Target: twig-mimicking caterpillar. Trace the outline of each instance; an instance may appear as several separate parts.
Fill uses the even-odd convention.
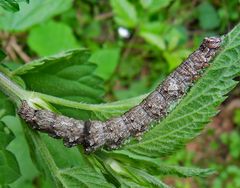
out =
[[[201,76],[204,68],[209,65],[209,62],[214,56],[218,50],[221,44],[221,39],[216,37],[210,37],[204,39],[200,47],[194,52],[172,73],[167,77],[165,81],[161,84],[138,105],[134,107],[119,117],[115,117],[105,121],[94,121],[90,120],[86,121],[78,120],[64,116],[55,114],[55,113],[45,110],[35,110],[28,105],[26,101],[23,101],[18,113],[31,127],[40,131],[48,133],[51,136],[57,138],[62,138],[66,146],[71,147],[81,143],[87,153],[94,151],[100,147],[105,146],[110,149],[114,149],[120,146],[125,140],[131,136],[138,136],[147,130],[150,124],[160,120],[161,119],[166,116],[172,105],[174,104],[185,95],[187,89],[190,88],[194,81]]]

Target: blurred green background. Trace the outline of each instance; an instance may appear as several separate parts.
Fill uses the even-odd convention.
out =
[[[17,13],[0,9],[0,35],[1,47],[8,55],[8,66],[17,66],[37,58],[55,54],[73,48],[87,48],[91,51],[92,55],[90,60],[98,65],[95,73],[103,79],[106,93],[104,101],[113,101],[135,96],[149,92],[190,54],[200,43],[205,36],[217,36],[225,34],[239,22],[240,14],[240,0],[217,0],[205,1],[195,0],[191,1],[183,0],[140,0],[136,1],[118,0],[109,1],[105,0],[30,0],[29,4],[20,1],[20,9]],[[166,159],[168,163],[204,167],[211,167],[217,169],[218,173],[208,178],[202,179],[194,179],[166,178],[166,182],[179,188],[202,188],[207,187],[219,188],[223,187],[230,188],[240,188],[240,87],[237,87],[220,108],[222,110],[207,127],[200,137],[196,139],[176,155]]]

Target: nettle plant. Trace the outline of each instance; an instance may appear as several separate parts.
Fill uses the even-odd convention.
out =
[[[139,105],[146,95],[110,103],[103,103],[102,98],[104,94],[102,86],[102,80],[94,74],[95,64],[88,62],[89,52],[84,49],[71,50],[57,55],[40,59],[16,68],[3,62],[5,55],[1,51],[0,82],[0,88],[2,92],[0,96],[1,107],[0,114],[1,119],[0,130],[0,171],[0,184],[5,185],[18,182],[28,173],[37,174],[36,170],[29,172],[23,163],[30,159],[29,152],[35,165],[44,177],[43,185],[48,184],[53,187],[170,187],[160,180],[166,175],[176,175],[182,177],[205,177],[215,172],[211,169],[205,169],[175,166],[164,163],[164,158],[175,153],[189,141],[196,137],[213,116],[218,113],[217,107],[226,99],[228,93],[235,87],[238,82],[232,79],[240,75],[240,26],[236,26],[228,35],[222,37],[221,47],[200,78],[193,81],[186,87],[174,105],[169,105],[166,113],[160,112],[164,118],[152,124],[147,132],[145,126],[132,128],[132,133],[127,127],[122,133],[131,132],[124,138],[128,138],[126,143],[117,134],[117,140],[104,137],[104,131],[108,129],[107,124],[100,124],[108,119],[122,115],[134,106]],[[71,142],[71,135],[78,135],[73,131],[63,127],[68,125],[69,121],[76,121],[83,125],[81,129],[84,140],[78,143],[74,137]],[[48,133],[54,137],[63,138],[67,146],[81,144],[71,148],[64,147],[60,139],[55,139],[31,129],[31,126]],[[116,150],[107,150],[99,146],[106,145]],[[215,49],[219,44],[215,46],[209,43],[207,49]],[[137,140],[129,136],[139,136],[141,132],[141,140]],[[117,133],[118,127],[112,127],[111,131]],[[18,116],[17,112],[28,122],[27,124]],[[137,113],[130,113],[127,120],[131,120],[131,115]],[[91,153],[85,154],[84,149]],[[153,98],[159,96],[152,94]],[[61,123],[61,128],[57,127]],[[205,51],[208,57],[209,53]]]

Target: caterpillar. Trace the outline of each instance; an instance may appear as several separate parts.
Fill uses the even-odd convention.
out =
[[[86,153],[92,152],[104,146],[109,149],[115,149],[121,146],[125,140],[132,136],[137,137],[142,134],[148,129],[150,124],[157,122],[166,116],[174,104],[175,104],[185,95],[187,90],[191,87],[195,80],[201,76],[205,67],[209,66],[209,62],[214,57],[221,45],[221,39],[217,37],[206,37],[203,41],[198,49],[194,52],[152,92],[138,105],[118,117],[114,117],[105,121],[88,120],[86,121],[79,120],[61,115],[58,115],[52,112],[45,110],[37,110],[29,106],[27,102],[23,100],[18,112],[19,116],[34,129],[44,132],[55,138],[59,138],[63,139],[64,145],[70,147],[80,144],[84,147]]]

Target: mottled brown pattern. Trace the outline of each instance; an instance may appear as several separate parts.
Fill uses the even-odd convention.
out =
[[[85,135],[84,130],[84,121],[78,120],[64,116],[55,114],[55,113],[45,110],[36,110],[32,108],[28,105],[26,101],[22,101],[22,103],[21,107],[18,112],[19,115],[34,129],[47,133],[51,136],[55,138],[62,138],[65,146],[70,147],[83,142],[84,140]]]
[[[18,114],[34,129],[47,133],[51,136],[57,138],[62,138],[66,146],[70,147],[81,143],[87,153],[92,152],[101,147],[105,146],[110,149],[118,148],[123,142],[131,136],[139,137],[143,133],[149,128],[149,125],[160,120],[165,117],[170,110],[172,106],[179,102],[186,93],[187,90],[191,87],[195,80],[201,76],[203,72],[203,69],[209,65],[209,61],[213,58],[219,48],[221,43],[221,39],[216,37],[204,38],[200,47],[194,52],[172,73],[167,77],[165,81],[161,84],[147,97],[138,105],[134,107],[119,117],[115,117],[105,121],[92,121],[90,120],[85,122],[64,116],[58,115],[46,110],[36,110],[28,106],[27,101],[23,101]]]

